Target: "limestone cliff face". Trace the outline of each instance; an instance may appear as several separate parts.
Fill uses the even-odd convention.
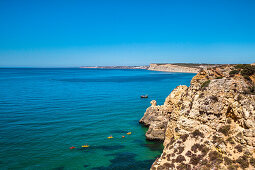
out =
[[[158,71],[173,72],[179,72],[194,73],[198,73],[200,69],[198,68],[188,67],[182,66],[171,64],[150,64],[149,68],[147,69],[149,70]]]
[[[223,67],[213,68],[201,71],[192,79],[190,87],[184,86],[179,86],[171,92],[171,93],[166,99],[164,105],[157,106],[156,101],[152,101],[152,106],[148,108],[140,122],[150,127],[146,134],[147,139],[154,140],[160,140],[164,141],[164,150],[160,157],[153,164],[151,169],[246,169],[255,169],[255,96],[254,92],[253,75],[248,80],[239,74],[231,75],[230,73],[234,68],[234,66],[221,66]]]

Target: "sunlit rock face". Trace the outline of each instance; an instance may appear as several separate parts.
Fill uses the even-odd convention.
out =
[[[150,64],[149,68],[148,69],[148,70],[159,71],[174,72],[181,72],[194,73],[198,73],[200,69],[198,68],[190,67],[186,66],[185,68],[185,66],[181,66],[172,64]]]
[[[246,169],[255,169],[255,110],[254,75],[250,75],[248,78],[241,75],[240,73],[232,75],[231,71],[235,70],[235,66],[223,66],[219,67],[202,70],[192,79],[190,87],[184,86],[177,86],[166,99],[164,105],[158,106],[155,101],[151,102],[152,106],[148,108],[140,122],[149,127],[145,137],[150,140],[160,140],[164,141],[164,149],[162,154],[153,164],[151,169]]]

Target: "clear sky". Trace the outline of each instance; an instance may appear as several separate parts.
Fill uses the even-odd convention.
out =
[[[0,67],[59,67],[99,65],[142,65],[152,63],[190,62],[199,63],[250,63],[255,62],[255,0],[140,0],[59,0],[16,0],[0,0]]]

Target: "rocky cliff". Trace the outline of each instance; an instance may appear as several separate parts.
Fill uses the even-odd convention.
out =
[[[149,70],[158,71],[173,72],[179,72],[194,73],[198,73],[200,69],[201,68],[196,67],[180,66],[181,65],[169,64],[150,64],[149,68],[147,69]]]
[[[255,66],[247,65],[239,65],[235,66],[223,66],[202,70],[192,79],[189,87],[185,86],[177,86],[166,99],[164,104],[159,107],[154,99],[149,107],[139,122],[149,127],[145,137],[150,140],[160,140],[164,142],[164,149],[161,155],[153,164],[151,169],[255,169],[255,70]]]

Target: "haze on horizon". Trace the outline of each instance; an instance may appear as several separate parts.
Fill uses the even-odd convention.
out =
[[[85,1],[80,0],[68,1],[26,0],[22,1],[14,0],[0,0],[0,67],[71,67],[105,65],[147,65],[151,63],[174,63],[178,62],[193,63],[255,63],[255,0],[245,0],[241,1],[235,0],[196,0],[192,1],[186,0],[175,1],[167,0],[142,0],[138,1],[132,0],[125,0],[121,1],[113,0],[105,1],[101,0]]]

